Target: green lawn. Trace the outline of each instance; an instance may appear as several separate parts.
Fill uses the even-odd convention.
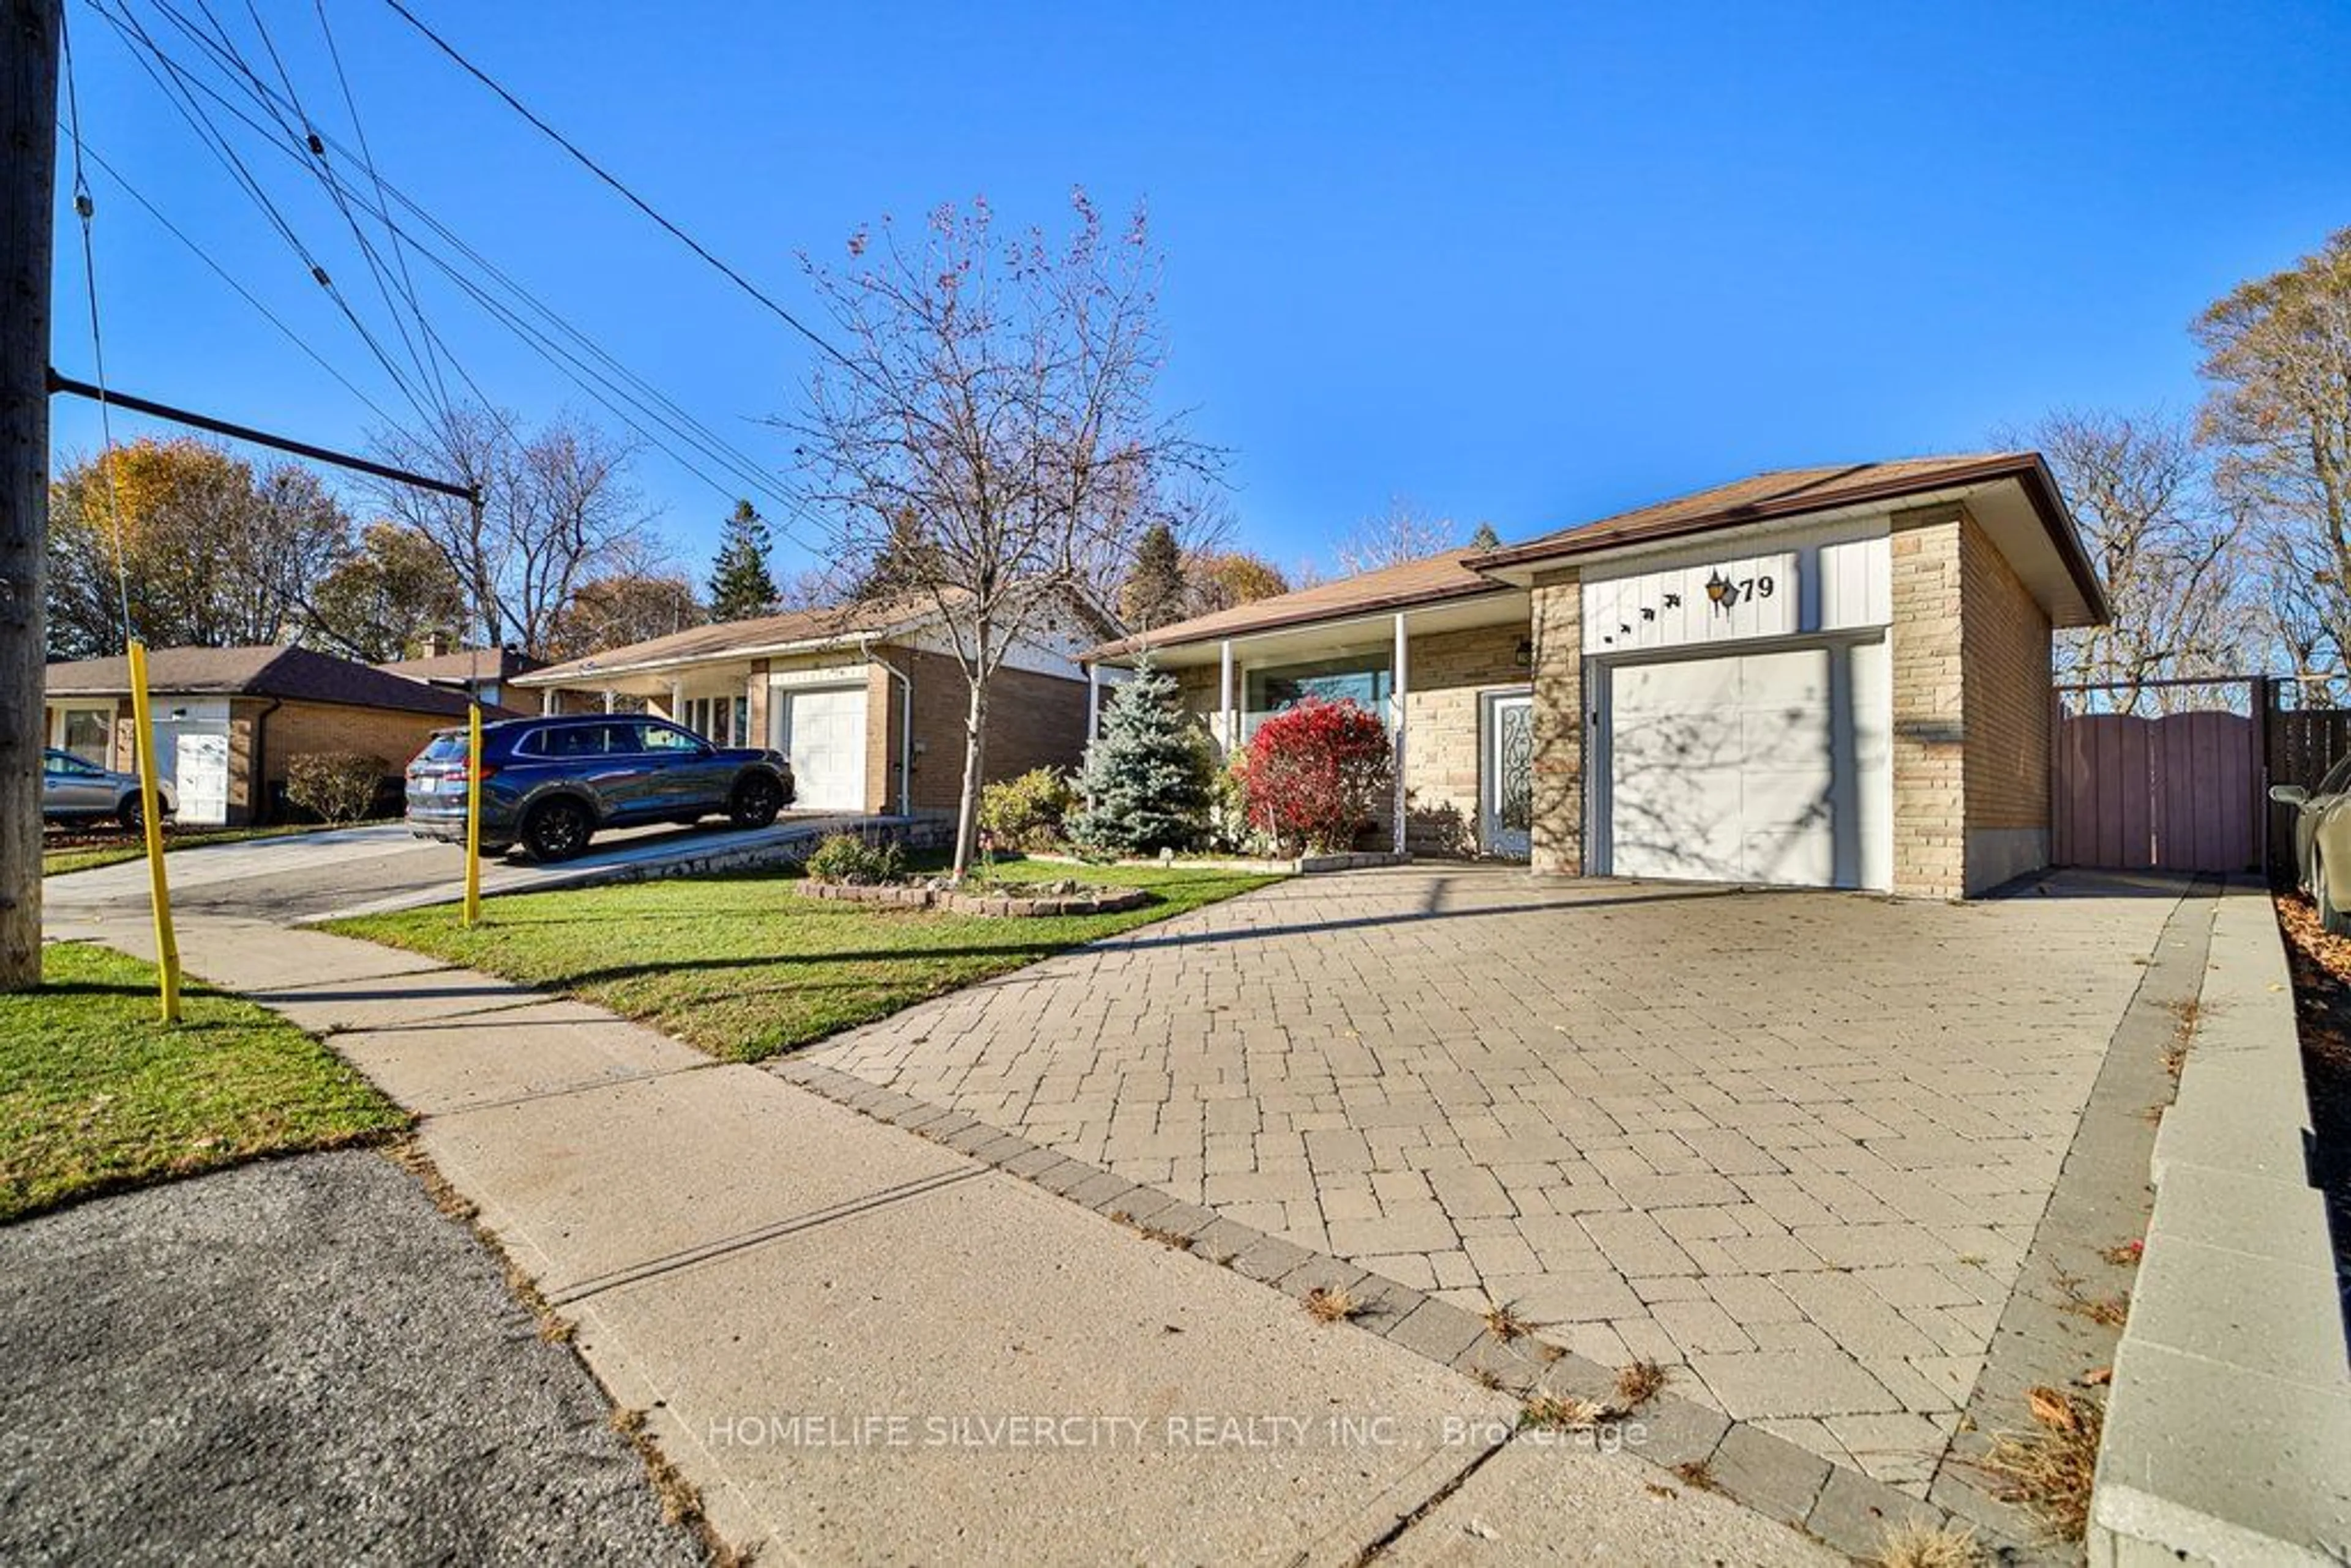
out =
[[[123,863],[144,856],[143,838],[126,833],[119,841],[44,850],[41,873],[46,877]],[[183,830],[166,828],[165,852],[201,846],[328,831],[319,823],[256,827]],[[360,826],[366,823],[350,823],[342,826]]]
[[[403,1129],[406,1116],[319,1041],[259,1006],[194,985],[183,988],[183,1026],[171,1030],[158,1021],[154,967],[100,946],[67,943],[44,948],[45,988],[36,992],[0,995],[0,1221],[110,1188],[206,1171],[259,1156],[378,1140]]]
[[[1155,901],[1140,909],[1108,915],[1049,918],[992,918],[814,900],[797,892],[797,874],[663,881],[503,897],[486,903],[485,925],[465,931],[455,908],[444,906],[336,922],[329,930],[416,951],[580,998],[660,1028],[719,1057],[755,1061],[1090,941],[1264,885],[1276,878],[1236,873],[1137,867],[1024,866],[1012,862],[1007,876],[1063,878],[1150,889]]]

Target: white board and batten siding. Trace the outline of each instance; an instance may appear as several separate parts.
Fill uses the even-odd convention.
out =
[[[1886,626],[1891,619],[1890,537],[1883,520],[1821,534],[1704,552],[1679,550],[1666,556],[1626,559],[1587,570],[1583,581],[1583,646],[1587,656],[1601,657],[1682,646]],[[1729,611],[1719,610],[1706,590],[1717,576],[1739,591]]]
[[[1890,685],[1886,630],[1891,615],[1888,535],[1883,519],[1627,557],[1586,571],[1582,589],[1595,782],[1588,832],[1593,869],[1606,874],[1785,885],[1886,888],[1891,882]]]

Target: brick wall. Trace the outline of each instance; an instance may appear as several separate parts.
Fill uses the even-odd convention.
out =
[[[1408,648],[1405,769],[1407,848],[1418,854],[1477,853],[1482,816],[1482,697],[1489,690],[1526,687],[1531,673],[1520,660],[1518,650],[1529,634],[1526,624],[1515,622],[1412,637]]]
[[[1965,892],[1977,894],[2048,862],[2051,746],[2051,624],[2047,615],[1983,529],[1970,518],[1961,529],[1960,551],[1965,615],[1963,637],[1967,687],[1964,767]]]
[[[770,693],[768,680],[771,661],[760,659],[753,662],[746,681],[747,708],[747,734],[740,744],[764,748],[773,744],[770,727]]]
[[[1585,798],[1585,762],[1580,572],[1573,570],[1539,576],[1532,595],[1534,779],[1531,868],[1540,873],[1568,875],[1583,874]]]
[[[900,714],[904,705],[897,700],[900,687],[888,670],[879,664],[868,665],[865,779],[867,810],[877,812],[895,813],[901,807],[900,774],[904,749]],[[891,665],[908,674],[902,650],[883,651]],[[949,672],[960,685],[960,674],[951,667]]]
[[[1073,770],[1081,759],[1085,738],[1086,687],[1082,681],[1007,668],[991,679],[984,779],[995,782],[1044,765]],[[892,647],[884,653],[912,681],[914,737],[919,746],[913,770],[912,802],[915,810],[954,810],[960,799],[968,685],[955,659],[904,647]],[[883,767],[872,765],[876,726],[868,718],[868,797],[895,803],[900,694],[878,668],[872,678],[883,689],[882,738],[887,753]]]
[[[1909,895],[1956,898],[1965,893],[1965,704],[1960,508],[1949,507],[1896,514],[1892,519],[1890,659],[1892,692],[1893,892]]]
[[[1963,643],[1967,675],[1966,793],[1965,825],[1969,830],[2043,829],[2048,826],[2050,746],[2051,622],[2030,591],[1980,527],[1970,519],[1962,531],[1960,543],[1965,618]]]
[[[1979,893],[2045,862],[2050,754],[2050,621],[1984,530],[1959,507],[1896,515],[1892,540],[1895,846],[1894,891],[1907,894],[1955,898]]]

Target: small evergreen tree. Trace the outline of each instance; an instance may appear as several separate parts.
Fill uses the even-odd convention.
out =
[[[1081,784],[1086,803],[1069,819],[1069,830],[1075,842],[1092,852],[1118,855],[1153,854],[1164,848],[1186,849],[1197,842],[1206,831],[1212,796],[1212,765],[1204,737],[1180,706],[1175,679],[1145,664],[1139,667],[1134,679],[1113,693],[1099,737],[1087,749]]]
[[[768,566],[772,536],[749,499],[739,500],[726,521],[711,578],[711,614],[715,621],[728,622],[766,614],[781,596]]]
[[[1490,521],[1480,521],[1468,542],[1470,548],[1480,549],[1493,549],[1499,548],[1501,542],[1499,535]]]
[[[1183,553],[1171,527],[1163,521],[1150,524],[1138,538],[1134,564],[1123,585],[1123,608],[1128,624],[1138,630],[1151,630],[1186,618],[1187,583]]]

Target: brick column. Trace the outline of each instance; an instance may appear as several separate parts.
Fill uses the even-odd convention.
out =
[[[1572,570],[1538,576],[1531,595],[1533,706],[1531,869],[1540,873],[1579,875],[1583,873],[1584,775],[1584,729],[1580,572]]]
[[[765,748],[770,745],[768,725],[770,662],[765,658],[753,662],[747,682],[747,734],[739,743],[751,747]]]
[[[1894,515],[1891,539],[1891,753],[1894,830],[1893,892],[1906,895],[1958,899],[1965,893],[1965,700],[1963,669],[1961,538],[1965,516],[1955,505]]]

